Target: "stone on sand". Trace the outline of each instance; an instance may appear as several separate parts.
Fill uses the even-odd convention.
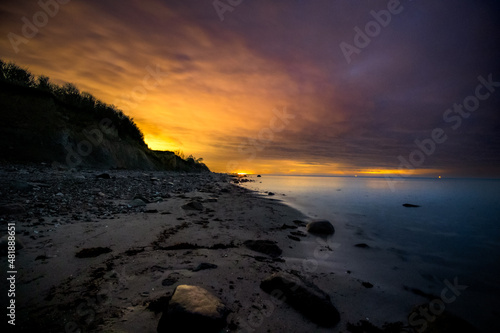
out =
[[[144,200],[138,199],[133,199],[133,200],[129,202],[129,206],[134,207],[141,207],[146,206],[146,202],[142,201]]]
[[[313,284],[305,281],[291,274],[283,272],[279,272],[273,274],[261,282],[260,286],[262,290],[284,301],[307,318],[318,325],[325,327],[334,327],[340,320],[340,315],[338,311],[331,302],[329,295]]]
[[[197,286],[187,285],[179,285],[175,290],[167,308],[163,312],[157,328],[157,333],[169,332],[167,333],[188,332],[201,332],[212,333],[220,332],[226,325],[226,319],[228,310],[221,300],[205,289]]]
[[[276,245],[276,242],[269,240],[248,240],[243,243],[247,248],[248,248],[254,251],[266,254],[270,256],[271,257],[278,257],[282,254],[282,250]]]
[[[325,220],[316,220],[309,222],[307,225],[307,231],[311,233],[328,235],[333,234],[334,234],[335,230],[333,226],[329,221]]]
[[[183,209],[186,210],[196,210],[201,211],[204,209],[203,205],[199,202],[196,201],[192,201],[182,206]]]

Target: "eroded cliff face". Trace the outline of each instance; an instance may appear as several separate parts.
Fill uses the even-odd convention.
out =
[[[44,92],[36,89],[12,85],[4,82],[0,82],[0,115],[2,120],[0,124],[0,161],[18,163],[47,163],[59,168],[137,169],[142,170],[210,171],[204,164],[190,163],[177,156],[172,152],[163,152],[150,150],[144,143],[127,135],[122,129],[119,119],[114,119],[95,113],[90,113],[68,105],[49,92]]]

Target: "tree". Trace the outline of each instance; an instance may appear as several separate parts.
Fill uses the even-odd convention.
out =
[[[20,67],[13,63],[2,63],[2,75],[5,80],[10,82],[16,84],[24,86],[31,87],[35,86],[34,80],[34,76],[26,69]]]
[[[36,87],[42,90],[48,91],[52,92],[54,87],[53,86],[49,81],[49,77],[42,75],[40,76],[39,76],[37,80]]]

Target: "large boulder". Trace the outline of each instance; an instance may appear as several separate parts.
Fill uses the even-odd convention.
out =
[[[307,318],[316,324],[325,327],[334,327],[340,320],[340,315],[338,311],[331,302],[329,295],[313,284],[305,281],[296,276],[282,272],[273,274],[261,282],[260,286],[262,290],[284,301]]]
[[[276,245],[277,243],[273,241],[269,240],[248,240],[243,243],[247,248],[248,248],[254,251],[266,254],[274,258],[278,257],[282,254],[282,250]]]
[[[325,220],[315,220],[310,222],[309,222],[306,227],[308,232],[316,234],[329,235],[334,234],[335,230],[333,226],[329,221]]]
[[[216,333],[221,331],[226,325],[226,319],[228,312],[226,307],[221,300],[205,289],[197,286],[185,285],[179,285],[176,288],[167,308],[163,313],[157,328],[157,333],[197,332]]]

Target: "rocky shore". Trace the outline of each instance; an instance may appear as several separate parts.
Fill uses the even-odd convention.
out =
[[[325,262],[334,258],[337,246],[334,224],[322,219],[315,225],[299,212],[272,198],[259,196],[234,184],[228,175],[209,173],[200,174],[132,171],[61,171],[40,167],[8,166],[0,171],[0,209],[1,235],[5,237],[8,223],[15,224],[17,245],[16,262],[16,330],[26,332],[267,332],[410,332],[408,324],[394,319],[404,320],[411,308],[395,308],[391,295],[385,294],[379,287],[352,277],[349,271],[333,270]],[[7,271],[7,256],[1,256],[2,270]],[[8,288],[3,279],[2,288]]]

